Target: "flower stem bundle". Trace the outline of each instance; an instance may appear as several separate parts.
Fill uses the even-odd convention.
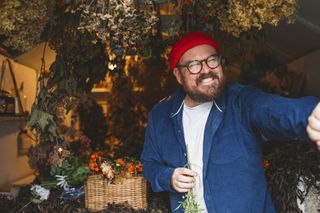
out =
[[[199,203],[197,202],[195,192],[194,194],[194,189],[192,189],[184,196],[183,197],[184,200],[183,200],[178,207],[178,208],[182,207],[183,208],[185,213],[201,213],[202,209],[200,207]],[[188,145],[187,147],[187,163],[186,168],[192,170],[191,164],[190,161],[189,156]]]

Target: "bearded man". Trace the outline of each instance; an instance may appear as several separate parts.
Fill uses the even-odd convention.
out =
[[[149,116],[142,157],[144,176],[150,183],[153,190],[157,192],[164,191],[170,191],[170,204],[173,212],[184,212],[180,205],[186,193],[193,189],[200,212],[219,213],[274,213],[275,210],[269,193],[263,167],[261,145],[263,139],[276,140],[285,140],[299,138],[303,141],[312,140],[320,149],[320,109],[319,100],[314,97],[305,97],[298,99],[291,99],[266,93],[252,87],[235,84],[226,84],[223,70],[219,44],[208,35],[198,32],[192,32],[183,37],[173,46],[169,56],[170,64],[177,81],[181,86],[172,96],[155,105]],[[190,167],[186,168],[189,163]]]

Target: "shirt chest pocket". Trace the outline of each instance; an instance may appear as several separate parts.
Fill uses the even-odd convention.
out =
[[[217,164],[225,164],[232,163],[244,155],[238,136],[237,138],[235,134],[230,131],[231,132],[226,132],[222,134],[218,134],[215,138],[214,136],[213,143],[211,148],[210,157],[210,163]]]

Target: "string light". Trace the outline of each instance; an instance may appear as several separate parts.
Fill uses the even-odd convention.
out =
[[[59,146],[58,151],[60,154],[63,150],[63,148],[61,147],[60,148]]]
[[[117,66],[118,65],[110,63],[109,62],[108,67],[111,71],[115,69]]]

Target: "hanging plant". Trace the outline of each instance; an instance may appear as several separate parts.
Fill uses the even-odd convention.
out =
[[[294,21],[292,16],[296,10],[298,0],[273,0],[269,1],[253,0],[207,0],[200,3],[198,15],[199,13],[203,18],[214,17],[218,20],[220,29],[227,32],[232,34],[234,36],[239,37],[242,32],[246,32],[252,29],[262,29],[264,24],[270,24],[276,26],[282,20],[286,20],[290,23]]]
[[[72,11],[79,11],[81,14],[79,29],[85,31],[92,32],[96,34],[95,42],[100,39],[104,43],[111,46],[116,47],[116,49],[123,49],[125,53],[136,52],[141,46],[142,42],[146,39],[152,28],[156,23],[158,19],[153,7],[152,0],[145,0],[143,4],[133,0],[112,0],[108,1],[100,0],[93,0],[89,1],[79,1],[81,2],[73,6]]]
[[[244,4],[246,3],[242,1],[238,1],[233,0],[229,1],[228,16],[221,16],[220,20],[222,29],[232,33],[236,36],[242,31],[247,31],[252,28],[256,28],[261,29],[263,24],[267,23],[275,26],[282,20],[287,18],[288,22],[293,22],[292,16],[296,9],[297,0],[289,1],[259,1],[255,0],[249,1],[249,4]],[[256,7],[248,6],[248,5],[252,5],[253,3]],[[229,27],[228,23],[232,23]]]
[[[54,1],[42,0],[31,0],[27,1],[21,0],[3,0],[0,4],[0,35],[4,37],[4,41],[1,42],[6,46],[19,51],[23,52],[33,47],[40,42],[40,38],[43,31],[48,22],[53,15],[53,5]]]
[[[48,37],[49,46],[56,51],[56,59],[49,68],[50,75],[46,82],[44,80],[44,69],[39,79],[40,85],[40,90],[32,109],[29,125],[37,130],[41,142],[54,142],[63,138],[59,130],[59,118],[60,108],[68,112],[76,107],[85,97],[85,93],[91,91],[94,84],[104,79],[107,69],[107,65],[108,59],[105,53],[105,47],[99,42],[94,44],[90,41],[95,36],[87,32],[80,32],[77,28],[79,21],[79,14],[65,13],[61,11],[56,12],[60,13],[51,28]]]

